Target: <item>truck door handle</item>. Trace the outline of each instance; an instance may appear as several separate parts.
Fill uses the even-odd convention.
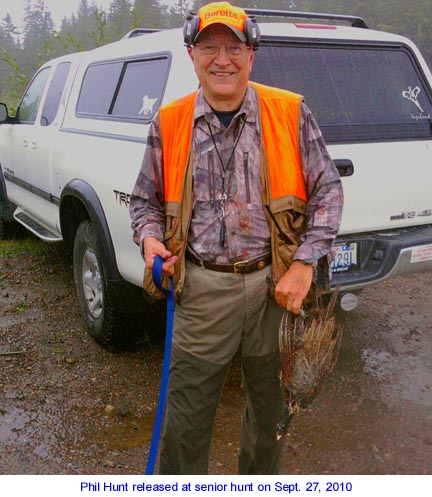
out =
[[[340,176],[343,177],[352,176],[354,173],[354,166],[351,160],[343,159],[336,159],[338,160],[334,160],[334,162],[338,171]]]

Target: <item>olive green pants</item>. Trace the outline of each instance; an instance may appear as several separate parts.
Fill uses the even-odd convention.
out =
[[[278,474],[282,443],[276,440],[276,425],[282,416],[284,406],[283,395],[279,380],[278,326],[283,310],[279,308],[268,291],[266,280],[270,267],[248,275],[240,276],[204,270],[188,262],[184,291],[175,312],[172,356],[159,470],[159,474],[207,474],[213,427],[215,416],[230,363],[239,348],[241,352],[243,381],[246,394],[246,403],[243,414],[241,447],[239,457],[239,474]]]

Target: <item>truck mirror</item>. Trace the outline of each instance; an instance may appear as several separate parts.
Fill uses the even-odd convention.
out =
[[[0,103],[0,123],[3,123],[8,122],[9,118],[8,110],[6,105],[2,103]]]

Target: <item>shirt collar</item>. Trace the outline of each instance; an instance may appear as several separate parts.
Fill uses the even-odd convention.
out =
[[[257,116],[257,108],[258,102],[256,93],[250,85],[248,85],[244,99],[236,116],[245,115],[247,122],[256,122]],[[194,118],[194,127],[197,123],[198,119],[207,117],[210,122],[215,116],[214,112],[204,97],[202,89],[200,89],[195,103]]]

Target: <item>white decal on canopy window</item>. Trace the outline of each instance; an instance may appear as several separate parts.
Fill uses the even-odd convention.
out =
[[[421,90],[418,86],[412,89],[410,85],[407,91],[403,91],[402,93],[403,97],[407,99],[417,106],[418,109],[423,113],[424,111],[420,104],[418,100],[418,96]]]
[[[153,113],[153,108],[158,99],[159,98],[149,98],[146,94],[143,98],[143,102],[142,107],[138,114],[140,115],[144,115],[145,116]]]

